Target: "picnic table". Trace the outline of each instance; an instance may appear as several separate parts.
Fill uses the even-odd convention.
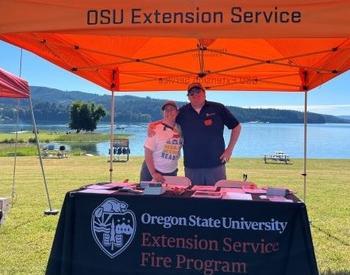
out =
[[[277,151],[273,154],[269,155],[264,155],[264,162],[267,163],[272,163],[270,162],[279,163],[283,163],[287,164],[290,163],[290,157],[288,155],[281,151]]]
[[[50,144],[45,146],[41,149],[41,154],[43,158],[56,158],[60,159],[67,158],[68,156],[66,151],[66,147],[64,145],[60,145],[57,149],[56,146],[54,144]]]

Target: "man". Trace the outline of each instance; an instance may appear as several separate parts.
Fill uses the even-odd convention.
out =
[[[140,176],[140,181],[149,181],[153,180],[159,182],[164,182],[164,175],[171,176],[176,176],[177,174],[178,161],[183,142],[179,131],[175,122],[176,117],[178,113],[178,107],[174,101],[166,101],[161,108],[163,112],[163,119],[157,122],[152,123],[152,127],[154,132],[154,135],[147,137],[144,145],[145,153],[145,160],[142,166]]]
[[[207,185],[213,185],[218,181],[222,179],[226,179],[226,172],[225,163],[231,159],[232,152],[240,134],[241,128],[240,123],[224,105],[214,102],[206,101],[206,91],[200,83],[193,83],[188,86],[187,95],[190,103],[181,107],[175,121],[180,125],[184,142],[183,146],[184,156],[185,176],[191,180],[192,184]],[[231,131],[229,143],[226,149],[223,134],[224,130],[224,126],[228,127]]]

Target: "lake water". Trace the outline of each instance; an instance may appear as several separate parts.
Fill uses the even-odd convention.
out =
[[[282,151],[294,158],[303,158],[303,124],[265,124],[243,123],[241,135],[233,153],[233,157],[261,157],[265,154],[271,154],[275,151]],[[350,124],[308,124],[308,158],[331,158],[335,159],[350,158]],[[124,124],[117,126],[123,129],[117,129],[116,132],[130,134],[129,140],[131,152],[131,156],[143,156],[143,144],[146,137],[147,124]],[[109,142],[68,145],[68,147],[78,146],[89,153],[96,155],[108,155]],[[68,131],[67,125],[39,125],[38,128],[43,130],[58,131]],[[17,126],[8,124],[6,125],[0,124],[0,132],[14,132]],[[109,132],[109,125],[104,124],[98,126],[96,132]],[[31,125],[20,125],[19,128],[23,130],[31,130]],[[225,130],[225,140],[228,141],[229,137],[229,131]]]

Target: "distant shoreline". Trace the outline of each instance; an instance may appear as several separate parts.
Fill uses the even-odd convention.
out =
[[[65,124],[69,121],[70,111],[70,107],[75,101],[92,102],[97,105],[102,105],[105,110],[107,110],[107,116],[100,122],[107,123],[110,121],[109,113],[111,100],[111,95],[99,95],[75,91],[70,91],[68,97],[65,91],[45,87],[31,86],[31,90],[35,117],[38,124],[54,124],[61,123]],[[164,100],[147,97],[142,97],[127,95],[120,95],[115,103],[115,120],[117,124],[134,123],[147,123],[161,118],[161,114],[160,110]],[[304,113],[301,111],[288,110],[276,108],[247,108],[225,105],[235,116],[240,122],[279,123],[285,123],[302,124],[304,120]],[[22,101],[18,108],[15,100],[8,99],[0,99],[0,123],[15,123],[16,119],[14,110],[18,109],[21,121],[27,123],[31,123],[31,114],[27,102]],[[308,124],[341,123],[350,123],[350,119],[346,116],[341,117],[337,116],[308,112]],[[181,106],[188,103],[183,101],[177,101],[178,105]]]
[[[283,151],[292,158],[302,158],[303,154],[303,141],[304,125],[293,123],[243,123],[241,135],[233,154],[233,158],[238,157],[261,157],[272,154],[276,151]],[[323,124],[308,124],[308,143],[307,154],[308,158],[319,159],[346,159],[350,158],[350,124],[321,123]],[[55,140],[64,145],[71,145],[76,148],[78,147],[90,154],[107,156],[109,151],[109,139],[110,125],[106,123],[99,125],[94,134],[89,134],[83,139],[86,144],[76,143],[69,144],[64,142],[70,140],[78,140],[74,137],[74,131],[70,131],[65,124],[39,124],[38,128],[40,133],[39,138],[42,143],[54,140],[53,136],[65,136]],[[147,135],[147,123],[117,123],[117,127],[123,128],[119,129],[114,128],[114,134],[119,135],[127,135],[130,143],[131,156],[143,156],[144,152],[143,146]],[[9,140],[15,139],[15,124],[0,124],[0,136]],[[29,124],[22,124],[17,130],[28,130],[27,135],[32,133],[32,126]],[[225,142],[228,143],[230,131],[225,127],[224,134]],[[100,136],[97,134],[103,134],[106,138],[96,141],[95,136]],[[24,134],[20,134],[19,137],[25,141]],[[71,132],[71,135],[66,135],[66,132]],[[85,135],[81,132],[80,137]],[[88,135],[92,136],[90,140]],[[97,142],[90,142],[93,140]]]
[[[265,122],[250,121],[246,122],[240,122],[243,124],[291,124],[302,125],[305,123],[299,122]],[[46,126],[52,125],[63,126],[67,126],[68,129],[68,122],[56,121],[47,121],[43,122],[39,121],[36,121],[37,126],[43,125]],[[146,122],[132,121],[128,122],[122,121],[116,121],[114,124],[117,128],[121,126],[118,125],[139,124],[147,124],[151,122]],[[323,123],[315,122],[309,122],[306,124],[318,124],[322,125],[327,124],[350,124],[350,120],[349,122],[321,122]],[[5,121],[7,122],[0,121],[0,129],[2,125],[16,125],[16,121]],[[27,121],[19,123],[19,125],[27,126],[31,126],[33,122],[29,121]],[[97,125],[111,125],[106,121],[102,121],[102,122]]]

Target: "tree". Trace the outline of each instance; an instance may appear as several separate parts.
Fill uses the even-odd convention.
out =
[[[106,112],[100,104],[96,107],[94,103],[84,103],[79,101],[75,102],[71,105],[70,114],[70,121],[69,125],[70,129],[76,130],[78,134],[82,130],[89,131],[93,131],[95,130],[100,119],[106,115]]]

